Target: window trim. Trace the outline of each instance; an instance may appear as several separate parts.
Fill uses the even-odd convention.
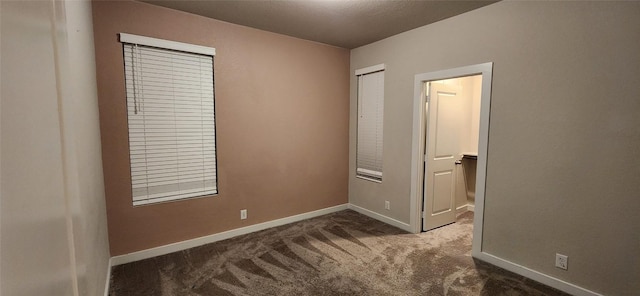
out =
[[[160,48],[206,55],[215,56],[215,48],[179,42],[155,38],[125,33],[119,33],[120,41],[122,43],[127,43],[136,44]]]
[[[359,69],[355,71],[355,75],[358,76],[369,74],[376,72],[383,71],[385,70],[385,64],[379,64],[377,65],[376,65]]]

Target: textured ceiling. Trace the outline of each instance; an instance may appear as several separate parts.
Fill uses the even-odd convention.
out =
[[[396,34],[466,12],[493,3],[497,1],[464,1],[388,0],[252,0],[200,0],[196,1],[186,0],[141,0],[145,2],[233,23],[350,49],[374,42]]]

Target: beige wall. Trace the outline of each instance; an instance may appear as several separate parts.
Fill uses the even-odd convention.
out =
[[[86,1],[79,2],[27,1],[13,2],[1,1],[2,34],[1,57],[2,62],[1,167],[1,227],[0,254],[1,282],[0,295],[99,295],[104,293],[109,256],[99,136],[90,3]]]
[[[102,295],[105,285],[110,255],[109,248],[101,146],[97,92],[91,5],[89,0],[65,2],[68,66],[68,72],[65,76],[68,93],[65,104],[65,127],[69,136],[67,159],[74,162],[69,175],[72,193],[76,200],[72,205],[73,228],[79,291],[79,295]]]
[[[1,77],[2,107],[1,121],[2,153],[0,161],[1,177],[1,234],[0,240],[1,295],[73,295],[73,288],[64,192],[62,171],[61,146],[56,88],[56,76],[53,57],[52,32],[49,19],[51,13],[50,4],[46,2],[11,2],[1,1],[0,5],[1,15]]]
[[[458,129],[459,145],[459,149],[457,153],[461,156],[465,153],[478,154],[478,148],[479,123],[480,107],[480,100],[482,76],[480,75],[471,76],[435,81],[432,83],[439,83],[451,86],[456,90],[461,101],[459,113],[457,114],[459,123]]]
[[[482,85],[482,75],[472,76],[472,82],[471,114],[470,119],[471,125],[470,136],[470,146],[467,151],[477,154],[478,152],[479,135],[480,115],[480,109]]]
[[[640,99],[640,54],[640,2],[502,2],[352,50],[351,55],[351,99],[349,196],[350,202],[409,224],[410,176],[414,74],[494,61],[484,222],[483,251],[509,261],[597,292],[609,295],[632,295],[640,290],[640,256],[636,256],[640,243],[640,205],[638,177],[640,173]],[[380,185],[355,179],[355,154],[356,82],[353,70],[385,62],[384,182]],[[569,271],[554,268],[555,252],[569,255]],[[392,211],[384,211],[384,199],[392,201]]]
[[[441,83],[451,86],[456,91],[461,102],[459,111],[456,115],[459,123],[457,134],[459,138],[459,148],[456,154],[457,159],[463,160],[461,164],[455,167],[455,204],[456,208],[460,208],[469,204],[473,205],[473,199],[469,199],[467,189],[475,189],[475,172],[469,172],[471,167],[475,168],[473,160],[462,159],[463,154],[467,153],[477,155],[478,151],[478,145],[480,104],[481,84],[482,79],[481,75],[464,77],[436,81],[432,83]]]
[[[93,8],[103,156],[111,254],[118,255],[211,234],[346,203],[347,197],[349,78],[349,50],[343,49],[240,26],[137,2],[108,2],[98,1],[93,3]],[[219,192],[217,196],[133,208],[131,199],[122,51],[116,35],[122,32],[207,46],[216,48],[215,67],[218,183]],[[241,221],[238,216],[241,209],[247,209],[249,219]]]

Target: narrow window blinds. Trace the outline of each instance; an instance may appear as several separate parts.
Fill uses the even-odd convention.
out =
[[[189,44],[180,43],[126,34],[119,34],[123,43],[125,72],[133,205],[140,205],[207,195],[217,194],[216,152],[214,98],[213,63],[214,49],[197,46],[192,46],[197,53],[188,52],[191,48]]]
[[[383,123],[384,91],[384,64],[371,67],[356,71],[358,78],[358,106],[357,135],[356,176],[366,179],[380,182],[382,179]]]

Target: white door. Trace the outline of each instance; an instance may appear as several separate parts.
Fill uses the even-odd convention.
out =
[[[425,158],[424,200],[423,231],[427,231],[447,224],[455,222],[456,211],[455,206],[455,163],[460,152],[460,123],[459,119],[462,102],[455,89],[448,85],[437,83],[430,83],[429,94],[427,105],[426,149]]]

